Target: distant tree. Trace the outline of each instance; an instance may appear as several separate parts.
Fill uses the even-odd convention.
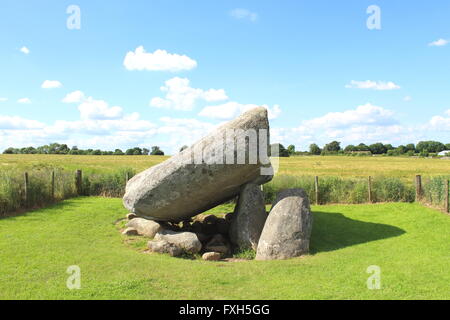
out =
[[[313,155],[320,155],[322,151],[320,147],[316,144],[314,143],[309,146],[309,153]]]
[[[290,156],[295,155],[296,149],[295,151],[295,146],[293,145],[289,145],[287,148],[287,152],[288,152]]]
[[[134,153],[134,149],[127,149],[125,153],[127,155],[133,155]]]
[[[326,144],[323,150],[324,153],[336,153],[340,151],[341,149],[340,144],[341,143],[337,141],[333,141],[327,144]]]
[[[438,153],[444,150],[445,150],[446,146],[443,143],[435,141],[422,141],[417,144],[416,149],[419,153],[426,151],[429,153]]]
[[[164,155],[164,153],[160,148],[159,146],[152,146],[151,156],[152,155]]]
[[[8,148],[3,151],[3,154],[13,154],[17,153],[15,149],[11,147]]]
[[[412,151],[413,152],[417,151],[416,150],[416,148],[414,144],[408,144],[404,147],[406,147],[406,152]]]
[[[115,149],[114,154],[115,155],[124,155],[123,151],[120,149]]]
[[[353,151],[358,151],[356,146],[352,145],[348,145],[344,148],[344,152],[346,153],[355,152]]]
[[[450,143],[447,143],[445,146],[446,151],[447,150],[450,150]]]
[[[408,151],[406,146],[402,145],[401,145],[399,146],[398,146],[395,150],[398,155],[400,155],[404,154]]]
[[[179,151],[180,152],[181,152],[188,148],[188,147],[189,146],[185,145],[181,147]]]
[[[271,156],[274,156],[278,150],[278,156],[281,157],[289,157],[289,153],[285,147],[281,144],[279,143],[275,143],[270,145],[270,152]]]
[[[102,155],[102,151],[98,149],[94,150],[93,150],[91,154],[94,155]]]
[[[82,154],[81,150],[79,150],[77,146],[74,146],[70,149],[69,154],[73,155],[77,155]]]
[[[145,155],[149,155],[150,150],[146,148],[143,148],[142,150],[142,154]]]
[[[382,143],[376,143],[369,146],[369,149],[372,154],[385,154],[388,150],[386,146]]]
[[[361,143],[357,146],[356,147],[357,150],[355,151],[370,151],[370,149],[366,144],[362,143]]]

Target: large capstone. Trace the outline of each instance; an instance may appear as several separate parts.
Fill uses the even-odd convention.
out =
[[[260,236],[267,218],[267,214],[265,208],[265,203],[263,194],[260,186],[252,183],[248,183],[242,187],[231,223],[229,233],[231,242],[242,249],[252,249],[256,250]]]
[[[193,145],[163,162],[140,173],[129,180],[123,200],[124,206],[129,210],[139,216],[158,221],[171,221],[176,222],[188,219],[235,197],[239,194],[241,186],[249,182],[264,183],[270,180],[273,172],[268,156],[269,136],[269,125],[266,108],[258,107],[246,112],[236,119],[223,125]]]
[[[313,220],[308,197],[305,191],[301,189],[289,189],[280,192],[277,196],[272,208],[266,221],[258,245],[256,259],[262,260],[287,259],[303,255],[308,253]]]

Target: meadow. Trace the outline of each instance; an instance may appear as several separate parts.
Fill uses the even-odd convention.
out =
[[[295,156],[287,158],[280,158],[279,175],[298,175],[355,177],[380,176],[395,177],[411,181],[417,173],[426,176],[435,176],[450,172],[450,161],[434,158],[393,157],[383,156],[362,156],[358,157],[342,156]],[[106,156],[52,155],[0,155],[0,170],[19,169],[23,171],[37,168],[54,167],[70,170],[82,169],[94,172],[108,172],[120,169],[131,169],[137,172],[142,171],[165,160],[169,156]]]
[[[0,219],[0,299],[259,299],[450,299],[448,267],[450,263],[450,220],[448,216],[415,203],[397,203],[366,205],[339,205],[313,206],[314,221],[310,255],[283,261],[270,261],[208,262],[197,259],[183,259],[143,252],[146,240],[142,239],[139,244],[129,242],[119,231],[116,223],[127,214],[119,199],[95,197],[79,197],[15,217]],[[373,264],[381,268],[381,289],[369,290],[367,286],[367,268]],[[79,266],[81,273],[81,289],[69,290],[66,285],[68,266]],[[230,206],[216,208],[215,212],[228,211]]]
[[[298,156],[287,158],[280,158],[279,169],[274,179],[263,187],[267,203],[271,203],[276,193],[281,189],[298,187],[306,190],[312,201],[322,204],[336,203],[359,204],[369,202],[368,176],[372,176],[371,202],[415,202],[415,192],[414,179],[416,174],[423,175],[423,201],[438,208],[444,208],[446,178],[450,178],[450,161],[441,159],[401,157],[360,157],[338,156]],[[81,195],[92,196],[121,197],[124,193],[127,178],[131,178],[135,174],[167,159],[167,156],[95,156],[73,155],[0,155],[0,216],[11,214],[32,208],[39,208],[51,203],[79,195],[74,182],[74,174],[77,169],[83,170]],[[315,193],[314,176],[319,176],[319,193]],[[28,184],[26,190],[24,184],[24,172],[28,173]],[[54,183],[51,181],[53,172],[55,177]]]

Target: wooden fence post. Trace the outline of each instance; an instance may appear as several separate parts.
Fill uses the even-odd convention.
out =
[[[25,203],[25,207],[28,207],[29,201],[29,196],[28,192],[29,186],[29,177],[27,172],[25,172],[24,175],[24,193]]]
[[[445,183],[445,189],[444,187],[445,193],[445,198],[444,196],[445,202],[445,209],[446,213],[450,213],[450,205],[449,192],[450,186],[449,188],[450,181],[448,180],[446,180]]]
[[[319,205],[319,180],[318,176],[315,176],[315,201],[316,205]]]
[[[421,175],[416,175],[416,202],[419,202],[421,200],[422,196],[422,182]]]
[[[52,201],[55,201],[55,173],[56,172],[52,171],[51,176],[51,197]]]
[[[82,195],[82,170],[77,170],[76,173],[75,180],[77,195]]]
[[[368,178],[368,199],[369,203],[372,203],[373,202],[372,195],[372,178],[370,175]]]

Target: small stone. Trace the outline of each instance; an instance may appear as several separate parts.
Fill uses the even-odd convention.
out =
[[[129,227],[125,229],[122,233],[124,235],[131,236],[135,236],[139,235],[138,231],[134,228]]]
[[[230,250],[230,248],[227,241],[221,234],[217,234],[207,243],[205,247],[205,251],[212,252],[218,252],[224,255],[228,254]]]
[[[133,213],[128,213],[126,217],[128,220],[133,220],[131,219],[137,218],[137,215]]]
[[[183,250],[177,246],[168,242],[164,240],[154,240],[148,242],[148,248],[149,248],[151,252],[155,252],[159,253],[168,254],[174,257],[179,256],[183,253]]]
[[[202,222],[208,224],[213,224],[217,222],[218,218],[218,217],[212,214],[210,214],[205,216],[204,215]]]
[[[202,259],[206,261],[219,261],[221,258],[221,254],[217,252],[207,252],[202,255]]]
[[[162,229],[161,225],[158,223],[154,221],[141,218],[135,218],[131,220],[126,224],[126,227],[130,227],[136,229],[139,234],[148,237],[153,238],[156,234],[156,233]]]
[[[170,230],[160,230],[155,236],[155,240],[164,240],[181,248],[187,252],[194,254],[200,252],[202,248],[202,245],[196,234],[191,232],[177,232]]]

